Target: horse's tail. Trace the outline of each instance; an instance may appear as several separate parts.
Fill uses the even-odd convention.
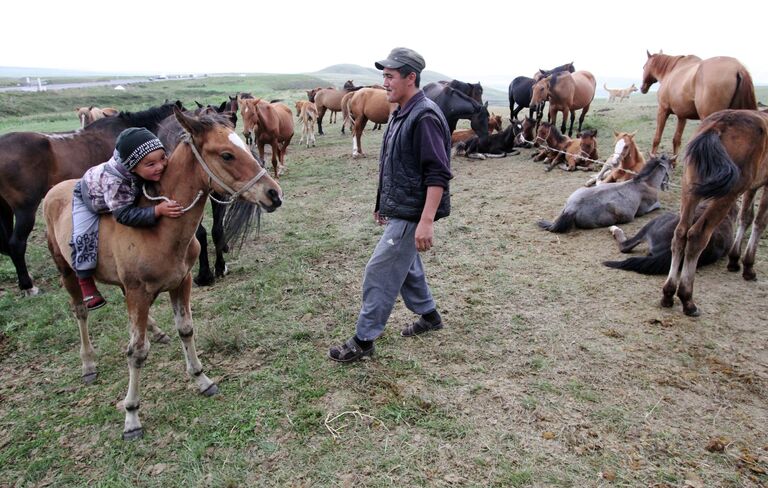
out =
[[[553,222],[551,222],[544,220],[539,220],[538,223],[539,227],[548,231],[556,233],[566,233],[574,227],[575,221],[574,215],[570,213],[564,212]]]
[[[629,271],[633,271],[641,274],[650,275],[660,275],[667,274],[670,268],[672,255],[669,247],[657,254],[640,257],[632,257],[622,261],[604,261],[603,264],[607,267]]]
[[[745,68],[741,68],[736,74],[737,81],[735,90],[729,106],[732,109],[746,109],[757,110],[757,102],[752,78],[749,72]]]
[[[740,170],[733,161],[720,140],[720,133],[715,125],[700,133],[691,140],[687,147],[686,152],[687,165],[691,166],[698,176],[699,182],[694,184],[694,193],[703,198],[721,197],[729,193],[737,183],[741,176]]]

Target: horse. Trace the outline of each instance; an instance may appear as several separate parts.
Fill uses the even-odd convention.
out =
[[[225,198],[214,191],[209,198],[212,212],[212,223],[211,234],[214,246],[215,254],[214,269],[212,273],[208,255],[208,233],[202,221],[198,227],[195,235],[200,245],[198,273],[192,280],[197,286],[211,286],[217,278],[223,278],[228,272],[224,254],[228,251],[231,238],[230,225],[225,230],[225,220],[230,221],[232,217],[227,218],[226,206],[222,203]],[[175,115],[170,115],[159,124],[157,135],[165,147],[169,155],[183,138],[184,130]],[[210,105],[204,107],[200,106],[193,114],[198,115],[220,115],[223,123],[229,123],[233,130],[236,126],[237,118],[236,113],[229,111],[231,100],[223,103],[218,108]],[[246,202],[238,202],[238,215],[247,215],[251,213],[245,208]]]
[[[448,86],[466,95],[479,103],[483,103],[482,99],[483,89],[480,82],[474,84],[461,81],[453,79],[455,80],[443,80],[438,82],[444,86]]]
[[[542,228],[551,232],[564,233],[575,227],[588,229],[613,225],[632,221],[635,217],[644,215],[660,207],[658,192],[661,187],[666,187],[672,162],[665,156],[650,159],[641,174],[632,180],[611,185],[603,185],[587,188],[581,187],[569,196],[563,210],[554,222],[539,220],[538,225]]]
[[[616,241],[620,252],[629,253],[643,241],[647,242],[649,250],[647,255],[642,257],[631,257],[622,261],[603,261],[604,265],[613,268],[637,272],[648,275],[659,275],[668,273],[672,258],[671,245],[675,229],[679,222],[679,212],[666,212],[651,220],[633,237],[627,239],[622,229],[616,226],[611,226],[609,230]],[[733,243],[733,229],[737,216],[738,210],[736,205],[732,205],[726,217],[717,225],[716,229],[697,262],[697,268],[703,266],[714,263],[726,255]],[[694,214],[694,222],[699,219],[706,207],[706,204],[699,203]]]
[[[450,87],[437,83],[430,83],[424,86],[423,91],[426,97],[430,99],[438,105],[446,118],[451,134],[455,130],[459,119],[469,119],[471,127],[479,137],[484,138],[489,136],[488,125],[489,113],[487,109],[487,102],[482,104],[462,93]]]
[[[534,161],[543,161],[549,165],[545,171],[550,171],[560,163],[565,162],[567,171],[573,171],[578,167],[588,170],[592,169],[594,160],[598,159],[596,138],[598,130],[586,130],[578,134],[575,140],[561,134],[553,124],[548,122],[541,122],[536,138],[536,142],[542,142],[547,146],[534,156]]]
[[[300,145],[306,137],[306,144],[308,148],[311,140],[312,146],[316,146],[315,129],[318,113],[314,103],[306,101],[305,103],[301,105],[299,114],[298,115],[302,123],[302,133],[299,143]]]
[[[317,122],[319,135],[324,135],[322,127],[322,120],[327,110],[331,110],[332,114],[342,110],[341,100],[350,90],[346,88],[353,82],[349,79],[345,84],[345,88],[341,90],[333,88],[324,88],[316,89],[311,97],[308,91],[309,100],[314,102],[318,111],[318,118]],[[331,123],[329,115],[329,123]]]
[[[146,336],[154,321],[149,315],[150,307],[161,292],[169,292],[177,331],[182,342],[187,372],[194,380],[200,393],[209,397],[218,393],[218,387],[205,373],[196,352],[190,302],[192,282],[190,271],[200,249],[194,235],[204,211],[206,197],[213,189],[234,199],[242,198],[271,212],[282,204],[282,193],[280,187],[255,160],[248,149],[231,127],[210,116],[190,117],[175,109],[174,113],[187,135],[170,156],[166,170],[159,182],[154,185],[155,199],[171,198],[188,206],[183,215],[176,219],[163,218],[150,230],[119,225],[111,215],[101,215],[97,266],[95,278],[101,282],[120,286],[124,293],[130,326],[130,339],[127,349],[129,376],[128,390],[123,405],[126,412],[122,439],[129,440],[141,438],[143,430],[138,414],[140,405],[139,392],[140,369],[148,358],[150,346]],[[95,356],[88,332],[88,313],[71,264],[70,242],[72,234],[72,193],[76,180],[68,180],[55,185],[44,199],[43,210],[46,223],[49,249],[70,299],[80,329],[83,382],[92,383],[97,375]]]
[[[456,152],[463,151],[468,158],[479,159],[485,159],[488,157],[504,157],[520,153],[514,148],[521,145],[520,134],[522,130],[522,126],[521,122],[514,119],[510,119],[510,123],[506,129],[499,133],[491,134],[485,138],[481,138],[476,135],[463,142],[459,142],[456,146]]]
[[[387,91],[371,88],[363,88],[350,97],[348,103],[350,119],[352,120],[351,130],[353,133],[353,150],[352,154],[353,158],[361,157],[365,157],[361,143],[362,134],[368,120],[382,124],[387,122],[392,111],[397,108],[397,104],[388,102]]]
[[[537,106],[531,104],[532,88],[536,81],[557,72],[563,71],[574,72],[573,62],[548,70],[538,70],[533,78],[523,76],[519,76],[512,80],[509,86],[508,91],[509,105],[511,117],[516,119],[519,112],[525,107],[529,107],[529,117],[533,118],[535,109],[537,115],[536,119],[541,121],[543,109],[543,103]]]
[[[703,120],[693,138],[687,146],[682,181],[680,221],[675,230],[672,246],[672,258],[667,279],[663,285],[661,306],[672,307],[675,291],[681,301],[685,315],[696,316],[701,313],[693,300],[693,286],[697,261],[719,222],[723,219],[739,196],[743,194],[739,217],[739,226],[729,253],[728,269],[733,272],[740,270],[741,242],[748,226],[754,226],[742,261],[743,269],[742,275],[745,280],[754,280],[756,276],[753,267],[759,241],[768,221],[768,112],[726,109],[712,114]],[[697,222],[693,224],[693,213],[699,202],[707,199],[707,208]],[[756,193],[761,187],[763,191],[757,214],[754,214],[753,204]]]
[[[0,253],[9,255],[16,269],[19,287],[25,296],[37,295],[40,291],[33,283],[28,271],[25,256],[28,238],[34,226],[36,210],[44,196],[51,187],[63,180],[81,177],[88,168],[108,160],[112,156],[117,136],[127,127],[144,127],[153,132],[157,131],[159,123],[172,112],[172,106],[183,107],[179,101],[136,113],[122,112],[115,116],[97,120],[80,130],[60,133],[13,132],[0,136]]]
[[[656,129],[652,145],[651,155],[656,155],[667,118],[674,113],[678,119],[673,139],[673,160],[677,156],[687,119],[700,120],[722,109],[756,109],[757,105],[752,78],[746,67],[733,57],[715,57],[704,60],[694,55],[680,56],[665,55],[661,52],[652,55],[647,50],[647,60],[643,68],[643,80],[640,90],[644,95],[655,82],[660,81],[660,87],[657,93],[658,105]]]
[[[88,107],[79,107],[74,109],[81,123],[81,128],[83,128],[94,121],[102,118],[116,115],[119,111],[113,108],[101,108],[93,106]]]
[[[281,103],[269,103],[258,97],[257,99],[240,100],[241,108],[241,114],[243,118],[243,133],[249,135],[253,131],[258,148],[260,160],[264,158],[264,145],[270,144],[272,151],[272,162],[275,178],[279,178],[279,174],[285,169],[285,153],[294,133],[293,115],[289,107]]]
[[[502,132],[503,128],[503,121],[501,115],[497,115],[491,111],[489,118],[489,134],[496,132]]]
[[[575,117],[575,111],[581,109],[577,133],[581,131],[582,124],[594,97],[596,84],[594,76],[589,71],[577,71],[572,74],[566,71],[559,71],[534,83],[531,104],[538,105],[549,99],[549,117],[552,123],[556,124],[557,111],[563,112],[563,120],[561,128],[561,132],[565,133],[566,122],[570,112],[570,124],[568,136],[572,136]]]
[[[634,139],[636,132],[631,133],[614,131],[615,145],[613,154],[601,171],[596,180],[597,184],[625,181],[633,178],[635,175],[640,173],[646,162],[645,158],[638,148]],[[605,179],[601,181],[601,174],[610,171]]]
[[[632,92],[638,91],[638,90],[634,83],[629,87],[622,89],[609,89],[604,82],[604,88],[609,94],[608,102],[620,102],[624,100],[628,100]]]

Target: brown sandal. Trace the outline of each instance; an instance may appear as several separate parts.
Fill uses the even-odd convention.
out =
[[[329,358],[335,361],[345,363],[357,361],[365,357],[372,357],[376,347],[373,345],[367,349],[362,349],[356,341],[354,336],[346,341],[347,342],[340,346],[333,346],[329,351]]]
[[[418,320],[408,325],[400,332],[403,337],[410,337],[422,334],[430,331],[443,329],[443,325],[442,321],[438,322],[437,324],[433,324],[429,322],[422,317],[421,316]]]

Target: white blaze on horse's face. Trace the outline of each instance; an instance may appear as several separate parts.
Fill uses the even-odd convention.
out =
[[[239,136],[233,132],[232,132],[228,135],[228,139],[236,146],[241,148],[247,152],[249,151],[245,144]]]
[[[616,144],[614,150],[614,155],[618,156],[621,155],[626,144],[623,137],[616,142]]]

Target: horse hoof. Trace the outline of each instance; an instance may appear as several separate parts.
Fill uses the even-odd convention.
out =
[[[198,286],[210,286],[214,284],[215,280],[215,279],[212,275],[208,275],[206,276],[198,276],[194,278],[193,277],[193,282]]]
[[[219,393],[219,389],[217,385],[213,382],[207,389],[202,392],[201,392],[204,396],[209,397],[215,396]]]
[[[665,308],[670,308],[673,306],[674,302],[673,298],[671,297],[664,296],[661,300],[661,306]]]
[[[748,271],[745,269],[742,275],[744,280],[749,281],[756,281],[756,273],[753,271]]]
[[[169,336],[163,332],[158,332],[152,336],[152,342],[154,342],[160,344],[168,344],[172,341],[171,340]]]
[[[697,306],[693,305],[689,306],[691,307],[684,307],[683,310],[686,316],[697,317],[701,315],[701,313]]]
[[[31,297],[40,295],[40,291],[38,287],[34,286],[32,288],[26,289],[21,291],[23,297]]]
[[[82,376],[81,378],[84,384],[88,385],[93,383],[96,379],[98,374],[97,372],[92,372]]]
[[[124,441],[130,441],[142,438],[143,436],[143,428],[139,427],[139,428],[131,430],[132,431],[123,432],[122,436]]]

